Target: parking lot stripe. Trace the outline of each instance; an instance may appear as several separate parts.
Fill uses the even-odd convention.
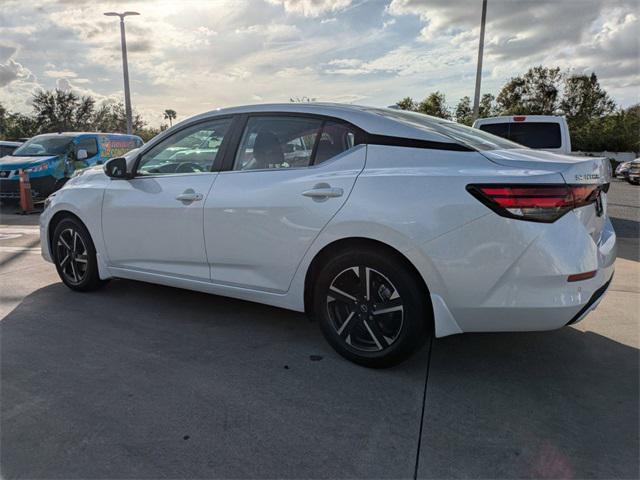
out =
[[[9,253],[23,252],[28,253],[33,253],[40,254],[42,249],[38,248],[22,247],[6,246],[0,246],[0,253],[4,252]]]
[[[9,234],[18,234],[35,235],[39,235],[39,227],[19,227],[4,225],[0,225],[0,233]]]
[[[432,335],[429,342],[429,352],[428,352],[426,369],[424,385],[421,414],[416,456],[415,463],[414,474],[413,479],[417,480],[419,465],[420,454],[422,435],[424,423],[426,398],[428,381],[432,352],[434,336]]]

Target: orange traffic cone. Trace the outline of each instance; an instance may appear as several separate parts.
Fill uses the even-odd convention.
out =
[[[20,168],[19,175],[19,184],[20,202],[21,214],[29,214],[34,212],[32,195],[31,190],[30,182],[28,173],[21,169]]]

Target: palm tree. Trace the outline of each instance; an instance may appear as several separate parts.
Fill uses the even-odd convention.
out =
[[[176,111],[171,109],[168,109],[164,111],[164,119],[165,119],[169,120],[170,126],[171,128],[172,124],[172,119],[175,119],[177,115]]]

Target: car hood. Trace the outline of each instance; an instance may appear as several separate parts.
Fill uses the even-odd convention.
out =
[[[569,184],[598,184],[609,183],[611,178],[611,168],[608,160],[603,157],[594,157],[567,155],[532,149],[523,148],[519,149],[491,150],[479,152],[491,161],[499,165],[535,171],[545,170],[561,174],[565,181]]]
[[[27,168],[39,163],[46,162],[57,158],[57,155],[47,156],[16,156],[8,155],[0,158],[0,168],[3,167],[8,166],[13,169]]]
[[[108,179],[108,178],[104,172],[104,165],[94,165],[96,166],[89,167],[76,171],[72,177],[65,183],[65,188],[69,186],[79,185],[83,185],[96,182],[101,183]]]

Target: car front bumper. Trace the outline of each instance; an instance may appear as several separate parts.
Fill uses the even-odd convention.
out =
[[[33,199],[44,199],[56,189],[57,180],[54,176],[46,175],[47,176],[34,177],[30,178],[31,191]],[[20,183],[19,179],[11,178],[9,179],[0,179],[0,199],[20,199]]]

